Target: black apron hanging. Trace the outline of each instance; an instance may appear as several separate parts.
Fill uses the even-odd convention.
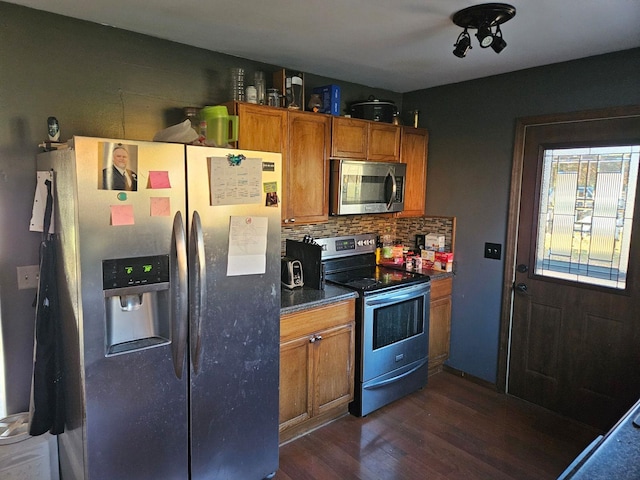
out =
[[[47,192],[47,201],[44,218],[43,237],[40,246],[40,258],[39,283],[36,300],[35,342],[31,413],[28,433],[33,436],[44,434],[48,431],[53,434],[63,433],[65,420],[64,407],[62,342],[56,278],[56,248],[54,235],[49,234],[53,206],[52,185],[51,180],[46,180]]]

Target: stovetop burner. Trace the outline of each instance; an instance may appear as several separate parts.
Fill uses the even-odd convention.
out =
[[[357,290],[364,293],[414,284],[426,282],[430,280],[428,276],[402,270],[373,265],[367,268],[361,268],[326,274],[326,280],[332,283],[340,285]]]

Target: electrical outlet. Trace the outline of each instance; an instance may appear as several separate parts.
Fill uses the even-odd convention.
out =
[[[17,267],[17,271],[18,289],[29,289],[38,287],[39,277],[39,265],[31,265],[29,266],[21,266]]]
[[[486,258],[500,260],[501,258],[501,244],[491,243],[485,243],[484,252],[484,257]]]

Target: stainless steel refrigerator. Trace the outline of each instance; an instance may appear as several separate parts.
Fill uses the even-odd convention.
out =
[[[38,155],[38,170],[54,170],[56,206],[55,222],[59,248],[58,277],[65,357],[66,431],[59,437],[61,473],[64,479],[266,479],[278,469],[278,402],[279,362],[281,158],[279,154],[127,140],[75,137],[70,147]],[[123,181],[115,182],[116,166],[122,167]]]

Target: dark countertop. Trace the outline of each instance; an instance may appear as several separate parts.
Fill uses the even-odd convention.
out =
[[[358,295],[356,291],[330,284],[326,284],[324,290],[320,290],[302,287],[291,290],[284,288],[281,289],[281,315],[317,307],[352,298],[357,298]]]
[[[448,272],[432,270],[422,270],[421,272],[417,272],[429,276],[432,282],[433,281],[438,280],[446,278],[453,277],[455,273],[451,272]]]
[[[291,290],[283,287],[281,290],[281,315],[317,307],[333,303],[351,298],[358,298],[358,293],[352,290],[335,285],[327,283],[324,290],[320,290],[303,287]],[[455,276],[453,272],[447,272],[431,270],[423,270],[421,273],[430,277],[432,281]]]
[[[639,400],[604,437],[598,437],[585,450],[565,471],[559,478],[564,479],[606,480],[611,479],[640,479],[640,402]]]

